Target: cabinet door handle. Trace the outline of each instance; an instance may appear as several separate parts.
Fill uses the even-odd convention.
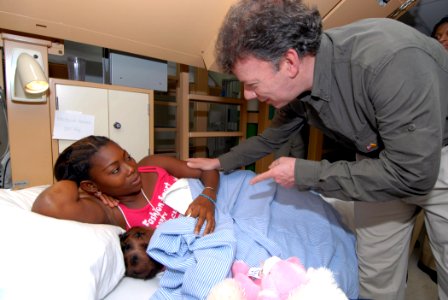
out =
[[[113,125],[114,128],[117,129],[121,129],[121,123],[117,122],[116,121]]]

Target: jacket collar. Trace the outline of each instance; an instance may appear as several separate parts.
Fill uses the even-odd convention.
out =
[[[327,101],[331,101],[330,93],[331,95],[331,80],[333,57],[333,46],[332,42],[328,36],[324,33],[322,33],[321,41],[319,49],[316,55],[314,70],[313,87],[311,93],[312,98],[316,97],[323,100]]]

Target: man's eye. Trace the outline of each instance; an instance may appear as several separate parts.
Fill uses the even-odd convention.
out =
[[[113,169],[111,173],[113,174],[117,174],[119,172],[119,168],[115,168],[117,169]]]

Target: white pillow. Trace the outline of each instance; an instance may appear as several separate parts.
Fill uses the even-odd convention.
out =
[[[159,286],[160,279],[163,273],[159,273],[156,277],[150,280],[145,280],[128,277],[123,277],[119,284],[115,288],[104,300],[125,300],[129,299],[136,300],[148,300],[155,293]]]
[[[0,299],[43,299],[47,300],[56,299],[100,299],[105,297],[117,284],[124,275],[125,269],[118,236],[123,230],[117,226],[85,224],[73,221],[60,220],[40,215],[30,211],[33,202],[36,197],[46,186],[14,191],[0,189],[0,237],[2,241],[0,248]]]

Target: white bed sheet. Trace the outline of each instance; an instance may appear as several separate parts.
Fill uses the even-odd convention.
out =
[[[40,186],[16,191],[0,189],[0,234],[3,240],[0,249],[0,300],[11,300],[28,298],[49,300],[54,299],[93,299],[116,300],[129,299],[138,300],[149,299],[158,288],[161,274],[152,280],[143,280],[124,277],[124,265],[117,236],[122,230],[116,226],[83,224],[78,222],[59,220],[38,215],[29,211],[36,197],[46,186]],[[329,198],[324,199],[334,206],[341,214],[347,226],[353,230],[353,203]],[[89,257],[80,262],[78,245]],[[98,241],[100,245],[95,250],[87,245]],[[53,254],[56,249],[61,249],[58,256]],[[48,234],[46,229],[59,229]],[[67,229],[73,232],[67,238]],[[68,243],[74,246],[70,248],[64,247]],[[61,236],[54,236],[56,232],[60,232]],[[46,247],[54,252],[45,251]]]
[[[112,290],[110,294],[105,297],[104,300],[123,300],[127,299],[138,300],[148,300],[155,292],[159,286],[160,277],[162,273],[160,273],[157,277],[150,280],[144,280],[127,277],[122,278],[118,285]]]
[[[123,230],[117,226],[88,224],[72,221],[54,219],[31,212],[31,207],[36,197],[46,186],[41,186],[15,191],[0,188],[0,235],[2,239],[0,250],[0,300],[34,299],[41,300],[58,300],[135,299],[149,299],[154,292],[158,285],[158,279],[146,281],[128,278],[123,278],[125,269],[118,236]]]

